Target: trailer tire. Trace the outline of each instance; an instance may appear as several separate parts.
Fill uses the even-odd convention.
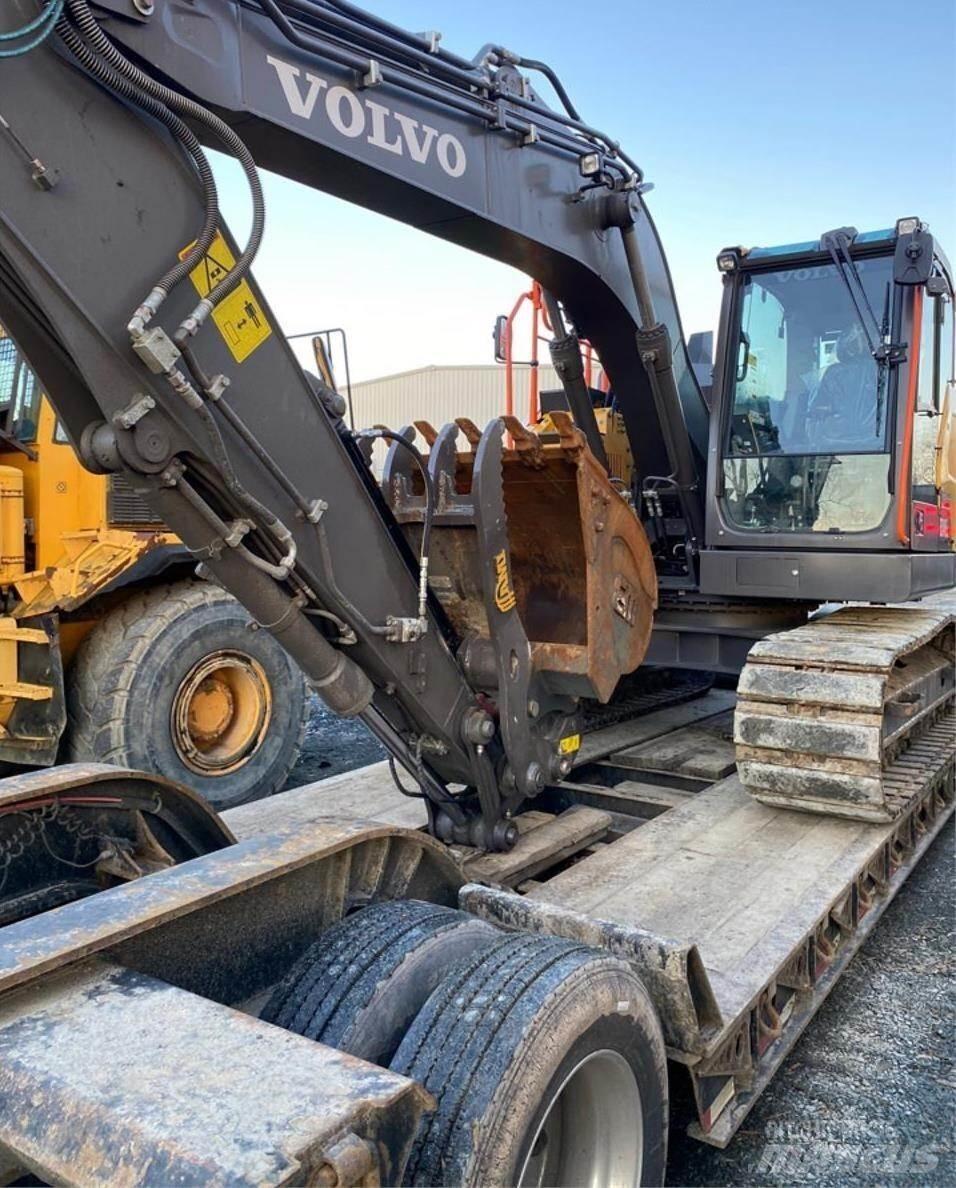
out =
[[[668,1112],[665,1048],[656,1011],[640,980],[625,962],[567,940],[521,934],[507,937],[449,973],[424,1006],[399,1047],[390,1067],[421,1082],[437,1098],[437,1111],[422,1119],[403,1182],[419,1185],[585,1184],[599,1186],[664,1183]]]
[[[387,1066],[409,1025],[451,965],[494,943],[501,935],[497,929],[466,913],[430,903],[411,900],[383,902],[366,908],[332,927],[310,947],[276,989],[260,1015],[266,1021],[367,1060]]]
[[[280,790],[298,758],[308,719],[310,700],[303,675],[269,632],[254,627],[248,613],[224,589],[201,581],[180,581],[131,591],[124,601],[105,615],[80,646],[67,674],[66,691],[68,718],[62,752],[65,761],[99,761],[152,772],[190,786],[219,811]]]

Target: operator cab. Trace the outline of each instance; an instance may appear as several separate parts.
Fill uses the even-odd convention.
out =
[[[919,219],[904,219],[893,229],[862,234],[849,227],[825,234],[820,241],[774,248],[726,249],[717,258],[724,280],[719,356],[715,365],[711,445],[711,494],[702,583],[709,592],[733,593],[750,584],[763,596],[795,591],[808,597],[890,599],[907,598],[956,578],[954,554],[954,348],[953,277],[945,258]],[[866,553],[935,553],[941,556],[882,567],[890,577],[877,592],[864,590],[852,574],[842,583],[833,567],[809,560],[802,569],[789,558],[761,559],[765,551],[782,549]],[[715,557],[709,550],[741,550],[750,560],[742,566],[731,556]],[[753,583],[737,581],[741,572],[752,575]]]

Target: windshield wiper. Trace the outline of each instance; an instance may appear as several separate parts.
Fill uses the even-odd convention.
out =
[[[854,227],[844,227],[822,234],[820,243],[828,252],[849,295],[872,356],[881,365],[897,363],[903,358],[903,345],[889,341],[888,326],[881,326],[871,306],[856,265],[850,254],[850,247],[858,232]]]

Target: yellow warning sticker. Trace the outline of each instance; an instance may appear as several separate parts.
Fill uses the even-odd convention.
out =
[[[506,551],[502,550],[494,558],[496,581],[494,598],[497,609],[504,614],[514,610],[516,605],[516,598],[510,576]]]
[[[272,328],[249,284],[244,280],[217,305],[211,315],[236,362],[241,363],[272,335]],[[206,297],[213,287],[231,271],[235,264],[235,258],[221,233],[217,233],[202,262],[191,271],[190,277],[199,297]],[[192,249],[191,244],[180,252],[180,259],[184,259]]]
[[[573,734],[559,739],[558,750],[560,754],[569,754],[577,752],[580,748],[581,742],[581,738],[580,734]]]

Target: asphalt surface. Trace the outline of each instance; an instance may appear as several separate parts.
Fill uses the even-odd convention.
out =
[[[862,1185],[953,1186],[956,1182],[956,1015],[956,920],[953,909],[954,836],[951,822],[903,887],[726,1151],[719,1151],[690,1139],[683,1131],[692,1116],[688,1095],[677,1085],[673,1101],[668,1183],[672,1185],[769,1185],[813,1184],[828,1188]],[[315,706],[302,756],[287,785],[292,787],[373,762],[385,753],[360,723],[343,721]]]

